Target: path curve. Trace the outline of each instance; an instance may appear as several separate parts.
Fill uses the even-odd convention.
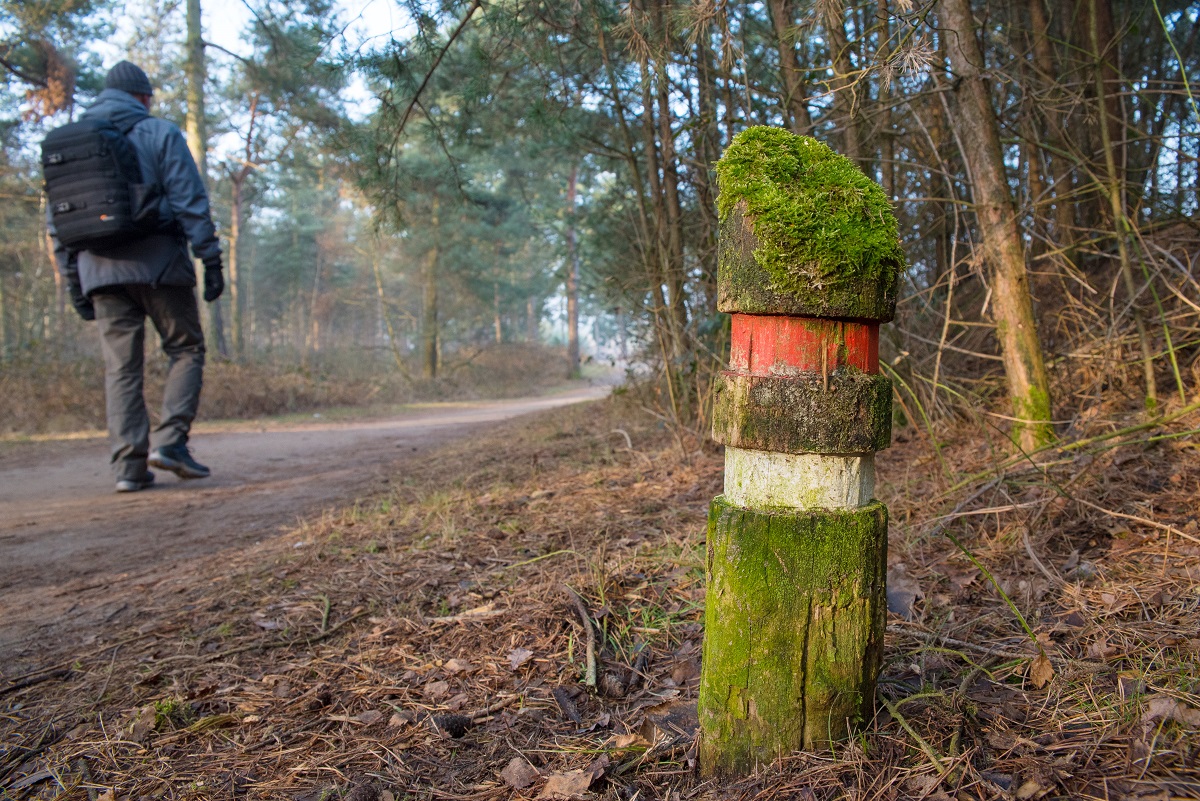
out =
[[[101,438],[63,441],[0,443],[0,661],[37,652],[40,640],[86,629],[121,583],[168,565],[206,557],[226,548],[249,545],[320,511],[346,504],[375,488],[407,463],[417,470],[422,451],[468,435],[491,423],[537,411],[604,397],[612,387],[596,384],[538,398],[415,405],[387,419],[359,421],[197,426],[191,442],[196,457],[214,470],[212,478],[185,482],[159,470],[155,488],[134,494],[116,494],[107,463],[107,443]]]

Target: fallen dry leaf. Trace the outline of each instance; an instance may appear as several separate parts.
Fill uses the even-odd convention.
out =
[[[462,673],[469,672],[474,669],[471,663],[461,659],[453,658],[444,663],[444,669],[449,673],[456,675]]]
[[[1048,788],[1044,788],[1036,779],[1030,779],[1022,784],[1016,791],[1016,798],[1020,801],[1027,801],[1030,799],[1039,798],[1048,792]]]
[[[1193,728],[1200,728],[1200,709],[1196,709],[1181,701],[1167,695],[1156,695],[1148,698],[1146,702],[1146,707],[1142,717],[1142,724],[1148,730],[1152,728],[1157,721],[1174,721]]]
[[[914,776],[905,781],[905,787],[917,797],[922,797],[929,801],[949,801],[949,797],[940,787],[940,780],[938,776],[928,775],[924,776]]]
[[[511,669],[515,671],[530,660],[534,655],[532,651],[524,648],[516,648],[507,654]]]
[[[580,798],[587,794],[589,788],[597,780],[602,777],[610,764],[610,760],[607,755],[603,755],[591,763],[586,770],[575,770],[551,774],[538,797],[540,799],[571,799]]]
[[[631,733],[614,736],[612,743],[612,750],[616,752],[622,752],[632,750],[647,750],[651,745],[640,733]]]
[[[592,782],[590,773],[580,770],[574,770],[561,773],[550,774],[538,798],[542,799],[572,799],[579,798],[585,795]]]
[[[448,696],[450,692],[450,686],[448,682],[442,680],[432,682],[426,685],[424,689],[424,694],[427,699],[435,701]]]
[[[1048,657],[1044,652],[1040,652],[1031,662],[1029,672],[1029,677],[1035,688],[1040,689],[1045,686],[1053,679],[1055,672]]]
[[[152,704],[141,708],[134,719],[130,727],[129,738],[132,742],[143,743],[154,729],[156,724],[156,711],[154,705]]]
[[[510,787],[520,790],[530,786],[540,775],[539,771],[523,758],[518,756],[513,758],[500,773],[501,777]]]

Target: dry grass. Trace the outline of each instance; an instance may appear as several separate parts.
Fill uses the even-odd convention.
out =
[[[326,355],[311,367],[263,362],[240,364],[210,360],[206,368],[201,407],[202,419],[245,419],[346,407],[445,399],[505,398],[527,395],[562,382],[566,359],[555,349],[515,344],[448,357],[445,375],[434,381],[404,379],[389,358],[342,353]],[[0,435],[55,433],[104,429],[105,423],[103,366],[99,359],[62,361],[30,358],[6,363],[0,371]],[[149,411],[154,418],[161,402],[166,363],[159,354],[147,359],[146,394]]]
[[[476,799],[536,797],[552,775],[575,769],[595,772],[592,792],[601,798],[874,799],[1200,798],[1196,713],[1200,551],[1195,507],[1200,461],[1191,438],[1151,439],[1165,430],[1139,431],[994,470],[1003,443],[968,427],[937,429],[948,471],[943,472],[925,434],[906,430],[879,460],[880,496],[892,507],[891,564],[916,582],[920,594],[909,619],[891,616],[878,717],[833,753],[793,755],[742,781],[716,787],[694,777],[688,708],[695,698],[702,633],[704,515],[720,484],[721,458],[710,449],[694,449],[620,399],[507,423],[487,438],[440,451],[427,473],[400,478],[391,491],[248,551],[221,555],[194,575],[168,575],[141,588],[128,611],[86,647],[74,644],[38,663],[47,679],[19,688],[10,681],[30,664],[4,667],[0,784],[15,798],[77,798],[112,788],[115,798],[369,798]],[[584,689],[584,631],[563,584],[577,590],[602,629],[598,692]],[[1021,611],[1055,670],[1053,680],[1038,690],[1028,674],[1037,649],[999,593],[1000,587]],[[519,791],[499,775],[518,756],[537,769],[539,776]],[[945,535],[953,534],[996,579],[993,585]],[[1121,422],[1096,419],[1082,436],[1111,433]],[[1191,413],[1165,429],[1180,433],[1199,422]]]

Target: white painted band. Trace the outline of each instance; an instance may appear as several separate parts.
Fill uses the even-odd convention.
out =
[[[726,447],[724,495],[734,505],[755,509],[778,508],[813,509],[818,508],[835,509],[858,508],[871,502],[874,490],[874,454],[852,455],[790,454]]]

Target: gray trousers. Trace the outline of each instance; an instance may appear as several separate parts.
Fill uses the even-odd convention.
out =
[[[92,294],[105,365],[107,422],[111,448],[111,458],[117,480],[139,478],[144,475],[151,442],[150,424],[143,393],[144,373],[145,319],[149,317],[161,337],[162,347],[169,360],[163,400],[162,419],[153,432],[153,447],[158,448],[187,443],[191,424],[196,416],[201,390],[205,348],[195,288],[176,286],[121,285],[101,288]]]

